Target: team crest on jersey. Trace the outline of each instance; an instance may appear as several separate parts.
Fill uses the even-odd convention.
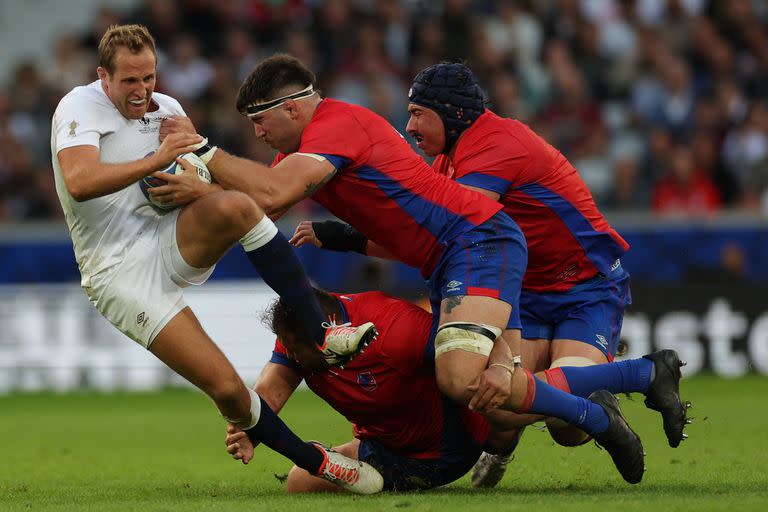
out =
[[[372,391],[377,388],[377,384],[375,378],[371,372],[363,372],[357,374],[357,381],[360,386],[366,391]]]
[[[69,137],[75,137],[76,135],[76,130],[79,125],[78,121],[72,120],[70,124],[69,125]]]
[[[143,134],[153,133],[159,131],[160,125],[165,118],[164,116],[155,116],[151,117],[147,116],[143,116],[142,118],[138,119],[139,125],[139,132]]]

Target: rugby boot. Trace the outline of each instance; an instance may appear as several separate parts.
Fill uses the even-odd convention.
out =
[[[616,399],[608,390],[599,390],[592,393],[588,398],[592,402],[602,406],[609,418],[609,425],[606,431],[593,435],[594,440],[610,454],[613,461],[625,481],[634,484],[641,482],[645,470],[644,463],[644,451],[640,439],[627,423],[620,409]]]
[[[504,476],[506,470],[506,466],[514,459],[514,452],[525,429],[521,428],[507,454],[492,454],[483,452],[471,470],[471,482],[473,487],[478,488],[491,488],[496,486]]]
[[[367,322],[359,326],[352,326],[349,322],[342,324],[337,324],[334,322],[326,322],[322,324],[326,331],[323,345],[320,349],[326,361],[330,365],[343,366],[355,356],[360,353],[373,341],[377,338],[378,332],[372,322]]]
[[[491,488],[496,486],[504,476],[506,470],[506,466],[514,459],[514,454],[491,454],[484,451],[473,467],[471,473],[471,482],[473,487],[478,488]]]
[[[368,464],[345,456],[319,443],[314,443],[315,447],[323,453],[324,460],[316,475],[348,491],[358,494],[374,494],[380,492],[383,487],[383,478],[377,470]]]
[[[681,361],[676,351],[667,349],[658,351],[642,357],[653,362],[655,370],[654,378],[645,394],[646,398],[644,402],[647,407],[661,413],[663,421],[663,427],[670,447],[677,447],[684,438],[688,437],[683,432],[685,425],[691,422],[686,417],[687,410],[690,406],[690,402],[683,403],[679,396],[679,385],[681,377],[680,368],[687,363]]]

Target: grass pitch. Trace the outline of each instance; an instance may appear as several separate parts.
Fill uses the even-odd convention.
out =
[[[641,395],[619,400],[631,424],[642,438],[647,452],[647,474],[639,486],[625,484],[614,468],[608,455],[591,444],[573,449],[554,446],[547,433],[529,428],[501,485],[494,490],[472,491],[468,475],[448,487],[420,493],[384,494],[378,496],[326,495],[285,496],[279,476],[288,472],[289,461],[261,446],[249,467],[230,460],[224,450],[224,428],[209,400],[198,392],[183,390],[133,394],[12,395],[0,398],[0,511],[33,510],[162,510],[173,511],[208,510],[332,511],[345,510],[385,511],[416,510],[447,512],[473,510],[520,510],[633,511],[720,510],[735,511],[768,510],[768,407],[764,404],[768,390],[768,378],[752,377],[732,380],[701,376],[683,381],[684,397],[694,402],[694,424],[687,429],[691,437],[677,449],[667,447],[659,415],[643,407]],[[292,398],[282,416],[303,437],[337,445],[352,438],[347,422],[306,390]]]

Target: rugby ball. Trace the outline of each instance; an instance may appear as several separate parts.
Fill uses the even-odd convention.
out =
[[[147,176],[139,182],[140,187],[143,194],[152,205],[163,210],[172,210],[179,205],[167,204],[161,204],[154,201],[149,193],[149,189],[168,184],[165,180],[152,176]],[[191,163],[195,168],[198,178],[202,181],[210,184],[212,180],[211,175],[204,162],[198,156],[193,153],[184,153],[179,157]],[[170,174],[180,175],[185,172],[184,167],[174,160],[173,162],[159,172]]]

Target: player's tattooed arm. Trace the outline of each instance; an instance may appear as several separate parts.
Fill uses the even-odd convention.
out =
[[[450,314],[456,307],[460,305],[464,297],[465,296],[451,296],[444,299],[444,314]]]
[[[304,197],[310,197],[317,191],[329,182],[336,174],[337,170],[335,170],[328,174],[316,183],[313,180],[306,184],[304,195]]]

